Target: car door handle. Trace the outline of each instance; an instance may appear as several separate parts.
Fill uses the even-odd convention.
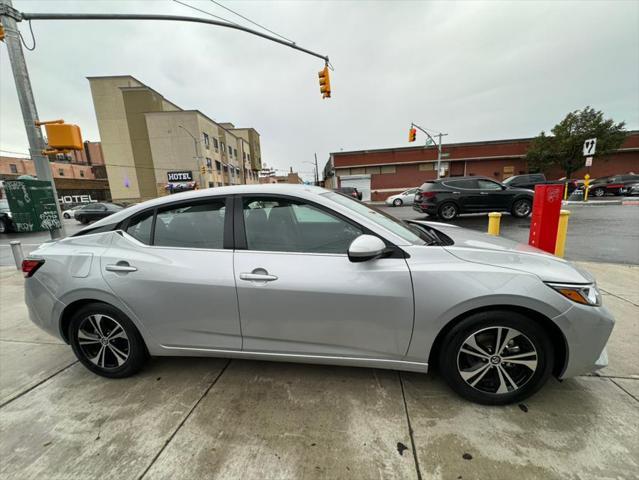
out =
[[[480,192],[481,195],[488,195],[488,192]]]
[[[242,280],[249,281],[268,282],[277,280],[278,278],[277,276],[268,274],[250,273],[240,273],[240,279]]]
[[[125,262],[120,262],[117,264],[108,265],[104,268],[108,271],[115,272],[122,272],[126,273],[138,271],[136,267],[132,266]]]

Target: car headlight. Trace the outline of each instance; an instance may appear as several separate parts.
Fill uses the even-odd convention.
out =
[[[564,284],[548,283],[549,286],[570,300],[584,305],[597,306],[601,305],[601,295],[595,284],[584,285]]]

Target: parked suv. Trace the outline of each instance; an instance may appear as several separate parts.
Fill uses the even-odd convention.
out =
[[[510,212],[513,216],[521,218],[531,214],[534,191],[522,188],[510,187],[489,178],[477,177],[450,177],[426,182],[422,185],[415,196],[413,208],[418,211],[434,216],[438,216],[444,220],[451,220],[461,213],[470,213],[500,211]]]
[[[602,197],[607,194],[622,195],[626,188],[630,185],[639,182],[639,175],[635,174],[627,174],[623,175],[617,175],[595,179],[589,186],[589,195],[596,197]]]
[[[503,184],[510,187],[515,187],[529,189],[534,190],[535,185],[540,184],[546,183],[546,176],[542,173],[537,173],[533,174],[528,174],[512,176],[504,180]]]

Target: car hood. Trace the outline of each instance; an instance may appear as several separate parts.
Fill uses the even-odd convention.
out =
[[[548,282],[584,284],[595,282],[594,278],[587,272],[567,261],[524,243],[520,243],[500,237],[487,234],[464,228],[436,222],[418,222],[414,223],[424,224],[446,235],[452,239],[455,244],[443,247],[451,254],[465,261],[495,266],[522,271],[536,275],[543,281]]]

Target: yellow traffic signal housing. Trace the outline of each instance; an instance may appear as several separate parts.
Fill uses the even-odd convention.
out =
[[[331,91],[329,71],[328,66],[325,66],[323,70],[318,73],[319,79],[320,91],[322,95],[322,98],[331,98]]]
[[[409,142],[414,142],[416,139],[416,128],[411,128],[409,131],[409,137],[408,135]]]
[[[48,144],[50,148],[44,152],[48,153],[56,153],[73,150],[82,150],[84,149],[81,133],[79,126],[71,124],[65,124],[63,120],[53,120],[55,121],[36,122],[36,126],[44,125],[46,131]]]
[[[201,175],[205,175],[206,173],[206,167],[204,166],[200,166],[200,173]]]

